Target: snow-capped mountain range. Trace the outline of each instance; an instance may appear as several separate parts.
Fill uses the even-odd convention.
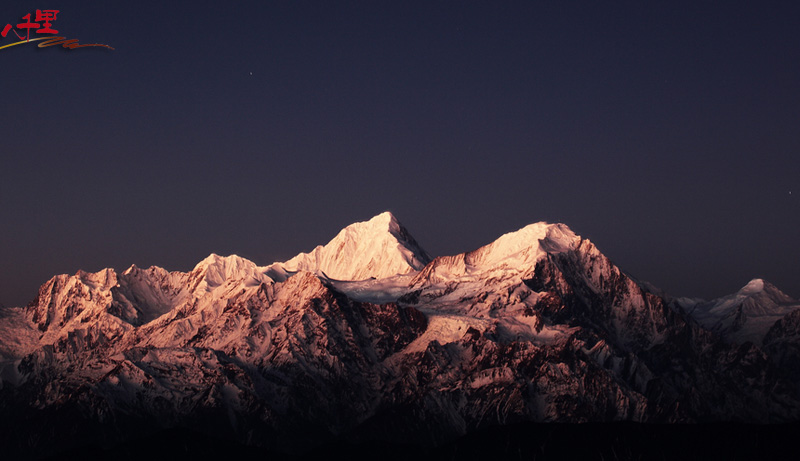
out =
[[[346,227],[327,244],[264,268],[239,256],[210,255],[189,272],[172,272],[156,267],[55,276],[42,285],[36,298],[25,308],[0,308],[0,419],[13,449],[44,453],[57,447],[127,438],[161,428],[180,427],[224,435],[243,443],[294,452],[338,437],[434,445],[487,426],[524,421],[549,422],[622,421],[657,422],[745,421],[762,423],[798,421],[800,405],[800,303],[765,281],[756,278],[735,294],[711,301],[672,298],[627,276],[591,243],[562,224],[534,223],[473,251],[452,256],[430,257],[391,213]]]

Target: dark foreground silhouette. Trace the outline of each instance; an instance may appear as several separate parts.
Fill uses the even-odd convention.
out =
[[[188,430],[173,429],[106,447],[90,445],[55,454],[46,459],[188,459],[196,456],[206,458],[219,456],[229,460],[233,456],[244,459],[293,460],[345,459],[352,460],[623,460],[768,460],[797,459],[796,443],[800,437],[800,424],[758,425],[726,423],[687,425],[668,425],[624,423],[554,424],[534,424],[530,423],[489,428],[466,436],[439,447],[420,447],[412,443],[402,444],[373,441],[366,442],[336,441],[315,448],[301,455],[290,455],[261,448],[248,446]]]

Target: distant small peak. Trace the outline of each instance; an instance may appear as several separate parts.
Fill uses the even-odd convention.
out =
[[[748,295],[749,294],[756,294],[764,291],[765,285],[765,280],[758,278],[753,279],[741,289],[739,291],[740,294]]]
[[[777,287],[764,279],[756,278],[751,281],[736,293],[737,296],[756,297],[766,296],[774,302],[777,303],[797,303],[797,301],[782,291]]]

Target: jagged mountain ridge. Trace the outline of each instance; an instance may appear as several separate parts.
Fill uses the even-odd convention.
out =
[[[792,421],[798,418],[797,381],[779,367],[794,360],[791,349],[797,331],[788,314],[761,348],[751,342],[737,343],[690,317],[684,310],[625,275],[592,244],[561,224],[537,223],[505,235],[476,251],[431,259],[389,212],[345,228],[327,245],[283,263],[262,267],[237,256],[209,256],[189,272],[169,272],[158,267],[57,276],[43,285],[36,299],[25,309],[8,309],[0,319],[1,378],[0,407],[9,418],[80,414],[99,425],[107,438],[121,437],[132,421],[157,421],[156,427],[189,427],[222,432],[245,442],[293,450],[339,435],[435,444],[488,425],[525,421]]]

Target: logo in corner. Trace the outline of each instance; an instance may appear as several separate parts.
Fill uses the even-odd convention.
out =
[[[94,47],[100,47],[114,50],[114,48],[104,44],[80,44],[78,39],[68,39],[63,36],[52,36],[59,34],[59,31],[53,28],[53,24],[56,20],[60,10],[36,10],[33,19],[30,13],[21,18],[26,21],[15,25],[7,24],[0,33],[0,39],[6,38],[12,30],[19,40],[19,41],[4,45],[0,45],[0,50],[14,46],[34,42],[38,42],[38,48],[42,48],[61,45],[63,48],[72,50],[77,48]],[[31,30],[36,34],[49,34],[51,36],[37,37],[31,38]]]

